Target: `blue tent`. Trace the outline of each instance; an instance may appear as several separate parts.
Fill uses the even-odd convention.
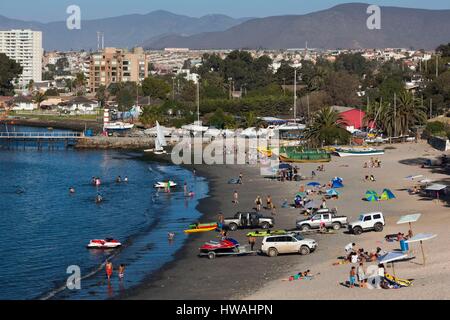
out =
[[[318,182],[311,182],[307,184],[307,186],[318,187],[316,186],[320,186],[322,185]]]
[[[333,196],[337,196],[339,195],[339,191],[338,193],[335,189],[329,189],[331,190],[327,190],[326,193],[327,195],[333,197]]]
[[[332,188],[342,188],[344,187],[342,178],[334,178],[332,181]]]

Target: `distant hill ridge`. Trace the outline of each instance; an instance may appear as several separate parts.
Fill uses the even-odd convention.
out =
[[[81,30],[67,30],[65,21],[45,23],[12,19],[0,15],[0,30],[29,28],[35,30],[43,31],[43,45],[45,50],[68,50],[72,49],[77,50],[83,49],[88,50],[97,48],[97,31],[105,32],[105,46],[127,47],[130,48],[135,46],[142,45],[147,39],[157,39],[164,35],[191,35],[207,31],[222,31],[239,24],[250,18],[235,19],[225,15],[213,14],[197,18],[174,14],[167,11],[159,10],[144,14],[133,14],[101,19],[87,20],[82,20]]]
[[[329,9],[302,15],[289,15],[252,19],[224,31],[203,33],[189,36],[169,35],[145,42],[144,46],[148,48],[181,47],[188,47],[194,49],[213,49],[228,48],[232,49],[247,48],[256,48],[279,49],[304,47],[307,41],[309,47],[326,49],[347,48],[378,48],[395,47],[423,49],[433,49],[442,43],[448,43],[450,39],[450,10],[432,10],[391,7],[381,7],[381,30],[369,30],[366,23],[369,16],[366,12],[369,4],[359,3],[350,3],[336,6]]]

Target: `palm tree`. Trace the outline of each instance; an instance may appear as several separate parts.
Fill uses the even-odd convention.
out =
[[[74,83],[76,90],[76,94],[79,95],[83,95],[84,91],[84,87],[86,82],[86,79],[83,73],[79,72],[81,73],[77,73]]]
[[[425,109],[415,98],[412,93],[406,91],[402,91],[398,97],[398,101],[396,111],[396,118],[398,123],[397,128],[401,135],[409,134],[408,133],[412,126],[419,124],[422,124],[426,122],[427,116]]]
[[[406,91],[402,91],[396,98],[395,103],[385,103],[378,107],[371,107],[368,111],[365,118],[365,122],[376,121],[376,126],[384,132],[390,137],[400,135],[404,135],[408,133],[412,126],[425,123],[427,117],[425,107],[420,104],[416,98],[410,93]]]
[[[314,114],[311,124],[305,129],[305,137],[312,145],[317,146],[330,145],[336,143],[345,144],[349,142],[351,134],[344,128],[346,124],[340,113],[330,107],[325,107]]]
[[[255,113],[251,111],[245,114],[245,122],[247,127],[255,127],[258,123],[258,119]]]
[[[46,100],[46,96],[45,94],[41,92],[38,92],[34,95],[33,100],[37,105],[37,108],[40,109],[41,103]]]

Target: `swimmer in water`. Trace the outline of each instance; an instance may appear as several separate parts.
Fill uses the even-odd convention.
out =
[[[127,183],[128,183],[128,180],[129,182],[127,175],[124,179],[124,182]]]
[[[103,200],[102,196],[99,194],[98,194],[96,198],[96,203],[101,203]]]
[[[175,234],[176,233],[170,232],[168,234],[168,239],[170,242],[174,240]]]
[[[69,193],[72,194],[76,193],[75,192],[75,189],[72,187],[69,188]]]
[[[117,184],[118,183],[121,183],[122,181],[121,175],[120,177],[119,175],[116,179]]]

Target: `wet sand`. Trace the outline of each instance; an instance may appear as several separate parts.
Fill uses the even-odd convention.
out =
[[[449,175],[438,169],[421,169],[418,164],[425,158],[433,158],[443,153],[429,147],[425,142],[396,145],[379,158],[382,162],[382,169],[363,169],[363,164],[371,157],[333,158],[332,162],[325,165],[326,172],[320,172],[315,179],[323,184],[336,176],[344,177],[344,185],[339,200],[328,201],[328,207],[337,207],[339,214],[347,215],[350,220],[355,220],[361,212],[383,211],[388,224],[382,233],[369,232],[356,236],[340,231],[336,234],[306,236],[318,241],[319,247],[315,252],[307,256],[291,255],[281,255],[275,258],[257,255],[240,257],[219,257],[214,260],[198,257],[198,248],[207,240],[216,240],[217,233],[205,233],[191,236],[185,246],[176,256],[174,261],[149,278],[143,285],[127,293],[126,298],[133,299],[296,299],[402,299],[450,299],[449,235],[450,212],[449,203],[409,195],[405,190],[414,184],[403,178],[409,175],[421,174],[431,179],[449,184]],[[206,176],[210,182],[210,196],[200,202],[198,209],[205,215],[200,222],[215,221],[220,210],[227,217],[238,211],[252,210],[257,194],[264,198],[270,194],[277,209],[274,229],[292,229],[300,216],[298,210],[290,208],[281,209],[281,203],[285,198],[291,201],[301,185],[309,182],[281,182],[268,180],[260,175],[258,167],[221,165],[219,166],[196,166],[197,174]],[[396,290],[347,289],[338,283],[346,281],[350,265],[332,266],[337,257],[342,255],[345,244],[353,242],[369,251],[379,246],[386,250],[397,249],[398,243],[384,242],[384,235],[399,232],[407,232],[407,225],[397,226],[395,223],[401,215],[422,212],[422,218],[413,227],[415,232],[437,233],[438,237],[424,244],[427,256],[427,266],[420,265],[422,259],[416,243],[411,246],[417,258],[409,262],[399,264],[396,270],[399,277],[416,279],[413,287]],[[397,199],[379,203],[368,203],[361,200],[367,188],[380,191],[384,188],[389,188],[396,194]],[[309,269],[315,274],[320,273],[311,281],[281,281],[291,275]],[[243,244],[247,241],[245,235],[249,230],[240,230],[228,234]],[[318,164],[300,164],[300,174],[309,176]],[[227,180],[238,176],[241,171],[244,175],[244,183],[240,185],[228,185]],[[235,206],[232,202],[234,189],[239,192],[240,204]],[[377,182],[363,182],[365,174],[374,174]],[[262,214],[270,216],[270,211],[262,210]],[[262,240],[258,239],[257,248]]]

